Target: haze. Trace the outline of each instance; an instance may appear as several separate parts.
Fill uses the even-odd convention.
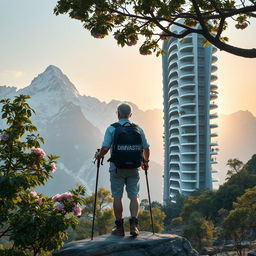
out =
[[[113,99],[132,101],[142,109],[162,108],[162,82],[161,59],[154,56],[141,56],[138,52],[138,47],[129,47],[121,48],[117,46],[115,40],[111,37],[101,40],[92,38],[88,32],[84,30],[81,23],[66,16],[54,16],[52,11],[57,1],[47,0],[41,1],[25,0],[0,1],[0,15],[1,19],[0,26],[1,31],[0,66],[0,85],[16,86],[20,88],[27,86],[36,75],[46,68],[49,64],[53,64],[61,68],[68,76],[82,94],[93,96],[108,102]],[[219,100],[219,112],[227,114],[240,110],[248,110],[256,115],[255,92],[255,79],[256,59],[246,59],[219,52],[218,70]],[[232,38],[231,42],[239,46],[248,47],[256,47],[255,22],[249,29],[242,31],[236,30],[233,24],[226,34]]]

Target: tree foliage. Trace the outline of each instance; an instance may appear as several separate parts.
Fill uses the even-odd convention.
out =
[[[148,199],[142,199],[140,203],[140,205],[141,209],[145,210],[149,210],[150,208]],[[161,208],[162,206],[162,204],[156,201],[152,201],[151,203],[151,207],[153,208],[157,207]]]
[[[216,215],[215,201],[214,198],[216,193],[210,190],[203,190],[199,191],[195,191],[197,192],[193,195],[185,199],[181,212],[181,216],[185,221],[189,220],[191,214],[196,211],[201,213],[206,219],[210,219],[212,220]]]
[[[245,167],[248,172],[248,173],[252,174],[256,174],[256,154],[254,154],[251,158],[246,164]]]
[[[181,205],[178,217],[172,219],[171,224],[174,227],[181,227],[185,236],[189,239],[196,248],[200,250],[203,246],[210,245],[214,234],[213,230],[215,225],[218,227],[222,227],[221,238],[230,239],[234,241],[236,246],[237,251],[241,256],[242,250],[242,242],[246,239],[248,239],[248,234],[256,235],[256,205],[255,201],[256,195],[256,174],[255,155],[253,155],[251,159],[244,165],[239,159],[231,159],[227,162],[230,168],[228,180],[216,191],[204,190],[195,191],[191,196],[185,198]]]
[[[211,221],[207,221],[204,217],[202,217],[200,213],[195,211],[191,215],[189,220],[188,220],[186,225],[184,225],[183,230],[183,234],[186,238],[190,240],[192,244],[196,249],[201,250],[204,246],[208,246],[212,245],[213,238],[214,234],[214,226],[212,222]]]
[[[229,165],[229,170],[227,172],[227,176],[226,180],[230,179],[234,174],[239,174],[243,168],[244,165],[243,162],[238,159],[234,158],[236,159],[229,159],[227,163],[228,167]]]
[[[175,198],[175,202],[172,202],[171,200],[166,204],[162,206],[162,210],[165,214],[166,216],[164,220],[164,225],[167,227],[170,223],[172,219],[180,216],[181,215],[181,211],[183,207],[184,203],[186,197],[178,194]]]
[[[191,214],[196,211],[200,213],[203,217],[214,222],[214,223],[218,223],[223,218],[225,210],[229,211],[233,209],[233,204],[236,200],[236,199],[244,194],[246,190],[255,186],[256,186],[256,169],[248,171],[248,163],[252,163],[253,156],[251,160],[249,160],[247,164],[243,165],[241,161],[237,159],[229,159],[227,164],[231,167],[228,176],[228,180],[222,185],[221,185],[217,191],[203,190],[195,191],[190,197],[186,197],[180,209],[180,213],[179,214],[183,219],[185,221],[189,220]]]
[[[97,194],[96,211],[95,225],[94,234],[97,235],[101,235],[105,234],[110,233],[113,226],[114,220],[114,216],[113,209],[109,207],[112,202],[111,192],[103,187],[100,187]],[[91,231],[93,214],[94,200],[94,193],[93,193],[85,198],[85,206],[83,209],[81,218],[79,220],[79,227],[75,230],[74,235],[74,240],[78,240],[87,238],[91,236]]]
[[[159,43],[160,39],[165,40],[171,37],[182,38],[192,33],[202,34],[207,41],[220,49],[236,55],[251,58],[256,58],[256,49],[244,49],[228,44],[228,38],[222,35],[233,19],[236,29],[241,30],[245,29],[250,25],[250,21],[256,17],[256,2],[253,0],[246,1],[242,0],[209,0],[205,1],[199,0],[113,0],[58,0],[57,4],[53,12],[57,15],[68,13],[71,18],[76,19],[82,22],[85,29],[89,30],[92,36],[96,38],[103,38],[112,33],[120,46],[131,46],[136,44],[140,36],[144,38],[144,41],[140,47],[140,54],[147,55],[155,51],[157,55],[164,54]],[[174,25],[181,29],[177,33],[169,28]],[[182,18],[183,22],[178,21]]]
[[[171,222],[171,227],[176,228],[181,228],[184,223],[183,218],[181,217],[175,217],[177,218],[173,218]]]
[[[85,188],[80,186],[61,195],[57,195],[53,198],[31,191],[37,186],[46,184],[47,180],[52,177],[52,173],[56,170],[56,162],[57,156],[45,153],[40,147],[44,139],[38,134],[34,134],[37,130],[30,120],[33,110],[26,101],[30,96],[20,95],[13,100],[7,99],[1,100],[2,108],[2,120],[6,120],[6,124],[5,129],[0,130],[1,137],[0,142],[0,238],[8,238],[12,247],[9,249],[0,249],[1,253],[5,255],[44,255],[53,251],[61,247],[67,237],[66,231],[69,226],[76,227],[78,223],[76,216],[80,215],[81,208],[78,206],[86,203],[82,197],[85,193]]]
[[[227,181],[227,182],[220,186],[217,192],[216,193],[215,200],[215,204],[217,208],[218,209],[225,208],[223,209],[231,210],[233,207],[233,203],[236,199],[238,197],[242,195],[245,191],[247,189],[254,187],[256,184],[256,170],[255,168],[253,172],[253,168],[249,169],[248,168],[248,163],[251,163],[251,160],[254,159],[254,155],[244,166],[244,167],[237,172],[238,173],[235,172],[231,175]]]
[[[154,231],[158,233],[164,230],[164,222],[165,215],[163,211],[158,207],[154,207],[153,209],[152,207],[152,212],[154,224]],[[148,210],[141,210],[139,213],[138,220],[139,218],[139,226],[140,230],[152,232],[152,226],[151,222],[150,211]]]
[[[238,255],[242,255],[242,242],[247,239],[249,234],[253,231],[255,236],[256,226],[256,186],[247,190],[242,196],[238,197],[236,202],[233,203],[234,209],[229,212],[228,216],[224,219],[222,227],[222,233],[225,238],[233,240],[235,244]]]

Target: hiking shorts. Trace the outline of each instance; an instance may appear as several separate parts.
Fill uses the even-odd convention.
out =
[[[122,198],[124,186],[126,186],[126,190],[127,192],[128,198],[138,198],[139,196],[139,182],[140,178],[139,173],[139,168],[135,168],[131,169],[115,169],[110,171],[110,178],[112,197],[115,198]]]

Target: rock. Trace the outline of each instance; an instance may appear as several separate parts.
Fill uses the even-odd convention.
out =
[[[256,256],[256,250],[252,251],[249,251],[247,255],[248,256]]]
[[[227,244],[223,246],[223,250],[226,251],[234,251],[235,249],[235,245],[233,244]]]
[[[203,255],[209,255],[209,256],[217,254],[220,250],[220,248],[216,246],[213,246],[209,247],[205,247],[200,251],[200,255],[202,256]]]
[[[71,242],[66,244],[63,248],[53,253],[54,256],[149,256],[158,256],[162,255],[167,256],[195,256],[199,255],[191,246],[188,240],[182,237],[176,235],[166,234],[154,234],[147,232],[140,232],[140,235],[136,238],[130,237],[127,232],[125,237],[120,237],[108,234],[106,235],[95,237],[93,241],[89,239]]]

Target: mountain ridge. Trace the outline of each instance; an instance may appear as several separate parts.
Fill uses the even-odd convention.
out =
[[[229,115],[220,115],[218,121],[219,125],[218,132],[218,141],[220,150],[218,156],[218,163],[216,167],[221,171],[218,175],[220,179],[220,183],[223,183],[225,180],[225,176],[228,169],[226,165],[227,161],[232,158],[237,158],[243,162],[247,162],[256,151],[255,143],[256,139],[256,117],[249,111],[244,111],[240,110]]]
[[[60,152],[60,166],[62,166],[64,176],[59,180],[64,180],[71,175],[70,182],[83,181],[84,177],[84,184],[91,183],[94,177],[94,168],[90,161],[93,156],[96,148],[100,147],[104,132],[108,125],[116,121],[116,107],[121,101],[114,99],[107,103],[92,96],[81,95],[75,86],[63,72],[56,66],[50,65],[43,72],[33,79],[29,86],[18,90],[15,86],[0,86],[0,98],[12,97],[21,93],[32,93],[29,103],[36,111],[36,115],[32,119],[39,131],[50,143],[46,146],[50,153]],[[227,170],[226,164],[228,159],[233,158],[238,158],[245,162],[255,153],[254,141],[256,141],[256,118],[249,110],[241,110],[230,114],[219,114],[218,140],[220,149],[218,156],[218,164],[215,169],[220,171],[218,175],[222,183],[225,179],[225,174]],[[156,162],[151,175],[154,175],[154,169],[159,176],[162,173],[163,153],[163,143],[162,138],[163,126],[163,114],[161,109],[154,109],[143,111],[135,104],[131,103],[134,109],[131,121],[138,124],[143,128],[151,146],[151,159]],[[63,148],[55,145],[61,145],[63,139],[66,144],[66,150],[70,152],[70,158],[67,152],[62,152]],[[158,179],[158,186],[162,186],[161,179],[155,176],[154,179]],[[57,86],[58,90],[49,90],[49,86]],[[77,163],[70,164],[70,159],[74,160],[78,158]],[[59,126],[61,126],[63,134],[62,136],[57,136],[60,132]],[[37,91],[39,85],[45,90]],[[46,74],[46,79],[41,77]],[[81,138],[81,140],[76,140],[76,137]],[[63,119],[70,120],[64,122]],[[61,172],[57,174],[61,177]],[[86,147],[80,144],[86,144]]]
[[[28,86],[18,90],[14,87],[0,86],[0,98],[8,97],[12,98],[20,93],[32,96],[28,101],[31,107],[35,109],[36,115],[31,116],[33,123],[38,127],[38,131],[45,140],[45,144],[41,146],[48,153],[53,153],[60,156],[58,163],[58,170],[44,187],[40,187],[38,191],[50,194],[65,192],[68,187],[74,187],[74,183],[80,183],[86,186],[88,194],[93,191],[95,179],[95,166],[92,162],[96,149],[100,147],[103,138],[103,134],[108,125],[109,125],[117,120],[116,111],[117,105],[122,101],[112,100],[108,103],[102,102],[94,97],[81,95],[65,74],[56,66],[50,65],[44,71],[34,78]],[[152,196],[152,200],[162,201],[162,190],[158,189],[162,186],[162,166],[154,162],[154,156],[157,162],[162,162],[162,146],[159,142],[161,139],[161,132],[156,132],[161,121],[158,121],[149,126],[147,120],[150,115],[151,111],[144,112],[139,109],[137,105],[130,103],[133,107],[133,120],[139,120],[143,127],[146,132],[149,141],[150,141],[152,152],[151,170],[152,179],[157,181],[158,185],[155,190]],[[99,185],[104,186],[109,189],[110,187],[108,176],[108,165],[105,165],[100,172],[102,172]],[[154,111],[153,120],[161,120],[161,110]],[[159,134],[159,140],[157,138],[156,134]],[[145,185],[143,180],[142,187]],[[146,196],[144,192],[141,195]]]

